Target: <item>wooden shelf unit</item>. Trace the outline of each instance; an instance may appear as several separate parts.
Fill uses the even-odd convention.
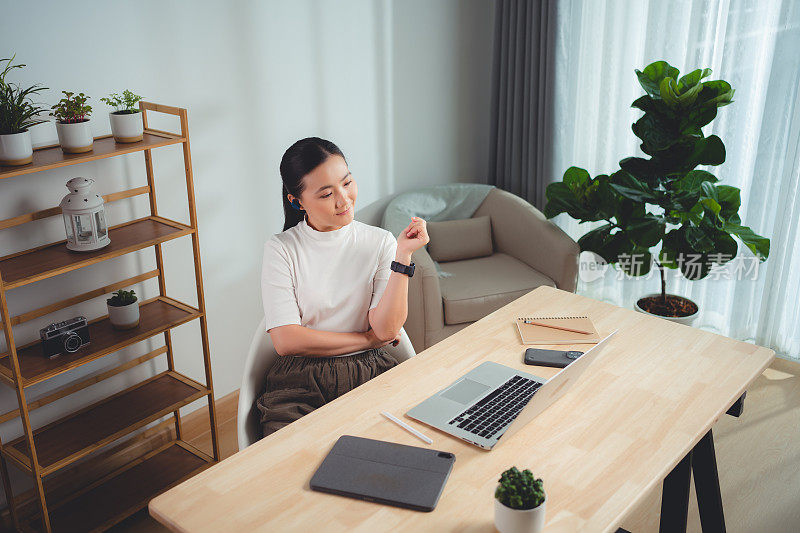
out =
[[[109,321],[107,315],[90,321],[89,328],[90,344],[72,354],[62,354],[52,359],[43,356],[41,343],[37,341],[17,347],[17,358],[24,388],[41,382],[106,355],[116,352],[129,345],[154,336],[172,328],[199,317],[200,311],[170,298],[160,296],[140,302],[140,323],[138,327],[130,330],[114,330]],[[14,386],[13,364],[7,353],[0,356],[0,379]]]
[[[184,142],[186,137],[148,129],[143,135],[143,140],[139,142],[122,144],[116,143],[112,136],[108,135],[95,138],[92,151],[78,154],[64,154],[58,144],[37,148],[34,152],[32,163],[16,167],[0,167],[0,179],[22,175],[116,156]]]
[[[95,532],[105,530],[136,511],[147,506],[150,499],[211,466],[216,460],[183,441],[174,441],[129,463],[64,500],[55,503],[51,512],[51,525],[54,531],[83,532]],[[25,529],[39,531],[41,526],[31,523]]]
[[[6,256],[0,258],[0,274],[4,282],[5,290],[12,289],[136,251],[195,232],[191,227],[159,217],[151,216],[114,226],[109,228],[110,244],[96,251],[84,252],[75,252],[68,250],[64,244],[65,240]]]
[[[0,167],[0,180],[141,151],[144,156],[147,185],[105,195],[106,203],[145,194],[149,195],[150,216],[109,227],[110,245],[92,252],[72,252],[60,241],[0,257],[0,309],[8,351],[0,355],[0,382],[15,388],[19,408],[0,415],[0,423],[20,417],[23,429],[22,436],[0,445],[0,472],[14,527],[46,531],[98,531],[109,527],[145,506],[152,497],[213,464],[220,459],[206,319],[186,109],[144,102],[139,102],[145,129],[142,142],[119,144],[110,136],[96,137],[93,151],[82,154],[63,154],[58,144],[35,149],[33,163],[20,167]],[[159,295],[140,303],[140,326],[129,330],[114,330],[106,315],[92,319],[89,325],[90,343],[73,354],[63,354],[51,359],[44,356],[39,340],[17,347],[13,327],[38,318],[43,325],[52,321],[43,316],[152,278],[158,278]],[[147,248],[154,248],[156,269],[72,297],[17,316],[9,316],[7,291]],[[48,502],[47,477],[165,416],[172,414],[177,440],[135,459],[116,471],[60,501]],[[30,412],[166,353],[167,370],[36,429],[31,426]],[[186,224],[158,216],[151,151],[157,147],[182,144],[190,222]],[[26,399],[26,388],[158,335],[164,335],[164,346],[144,355],[68,385],[30,403]],[[188,235],[192,240],[198,304],[196,308],[167,296],[161,244]],[[177,372],[174,364],[171,329],[198,318],[207,383],[201,384]],[[204,397],[208,400],[213,458],[183,441],[179,408]],[[40,513],[30,522],[23,523],[10,484],[8,465],[13,464],[33,477]],[[147,112],[161,112],[179,117],[181,133],[171,133],[148,128]],[[58,206],[1,220],[0,231],[62,213]]]
[[[37,455],[42,472],[45,476],[66,466],[87,455],[92,451],[121,437],[206,395],[208,391],[204,386],[175,372],[166,371],[34,431]],[[30,472],[30,455],[25,437],[20,437],[7,443],[2,450],[3,455],[22,469]]]

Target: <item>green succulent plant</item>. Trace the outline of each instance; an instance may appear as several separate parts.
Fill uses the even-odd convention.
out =
[[[32,101],[32,96],[41,91],[48,89],[37,84],[23,89],[17,84],[7,82],[6,77],[13,69],[26,67],[26,64],[12,64],[15,54],[10,58],[0,59],[0,65],[5,61],[5,65],[0,72],[0,134],[11,134],[20,133],[35,125],[46,121],[38,116],[46,110],[40,105]]]
[[[123,290],[119,290],[114,292],[112,297],[107,299],[108,305],[116,307],[128,305],[133,303],[139,300],[135,294],[134,290],[127,291]]]
[[[499,484],[495,491],[495,498],[509,508],[522,510],[531,509],[539,506],[545,499],[545,495],[542,479],[534,477],[530,470],[526,469],[521,472],[514,466],[502,473],[500,479],[498,480]]]
[[[49,113],[62,123],[76,123],[86,121],[93,108],[85,103],[90,98],[82,92],[77,95],[71,92],[65,91],[61,91],[65,96],[56,104],[52,106],[53,112]]]
[[[680,72],[665,61],[658,61],[635,73],[646,94],[635,100],[631,105],[645,113],[632,126],[633,133],[641,140],[641,150],[651,158],[630,157],[620,160],[620,169],[609,175],[601,174],[592,179],[585,169],[574,167],[567,168],[562,181],[550,184],[546,191],[547,202],[544,213],[549,219],[563,212],[581,222],[605,221],[606,223],[584,234],[578,242],[582,251],[592,251],[611,264],[616,264],[629,275],[640,276],[648,273],[653,262],[660,270],[662,299],[666,298],[664,268],[679,269],[686,278],[694,280],[704,278],[714,264],[723,264],[737,256],[738,247],[734,235],[762,262],[769,256],[770,241],[742,224],[738,211],[741,204],[740,188],[719,184],[719,179],[709,172],[695,169],[699,165],[721,165],[727,155],[722,140],[716,135],[704,136],[702,129],[716,117],[718,108],[731,103],[734,92],[729,83],[722,80],[700,81],[711,74],[711,69],[697,69],[681,77]],[[653,249],[659,245],[658,255]]]
[[[135,94],[129,90],[124,90],[122,96],[116,93],[112,93],[106,98],[100,98],[100,100],[110,106],[115,107],[115,113],[120,114],[129,114],[141,111],[135,106],[143,97]]]

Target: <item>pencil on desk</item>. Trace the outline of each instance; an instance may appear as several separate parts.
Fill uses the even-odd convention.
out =
[[[561,326],[539,322],[534,321],[530,320],[526,320],[523,322],[527,324],[538,325],[544,327],[568,331],[578,333],[590,335],[592,332]]]
[[[420,432],[416,430],[388,412],[384,411],[381,414],[390,420],[394,422],[410,433],[419,438],[428,444],[432,444],[433,441],[428,437]]]

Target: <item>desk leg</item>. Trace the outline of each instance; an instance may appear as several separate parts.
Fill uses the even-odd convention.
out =
[[[689,495],[691,471],[692,452],[690,451],[667,476],[663,483],[660,523],[659,533],[686,533]]]
[[[659,533],[686,532],[688,513],[689,492],[691,476],[693,472],[702,530],[705,533],[725,533],[726,531],[713,439],[712,431],[710,428],[707,433],[667,476],[663,483],[660,525]]]
[[[692,468],[702,529],[703,532],[723,533],[726,531],[724,517],[712,431],[710,428],[708,433],[700,440],[691,453],[692,457]]]
[[[740,417],[743,411],[743,403],[746,396],[746,390],[742,395],[728,410],[726,414],[736,417]]]

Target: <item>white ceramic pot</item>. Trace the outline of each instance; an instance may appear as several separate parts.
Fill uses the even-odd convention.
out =
[[[56,127],[60,146],[64,153],[84,153],[92,150],[93,146],[93,138],[90,123],[88,119],[82,122],[72,123],[62,123],[56,120]]]
[[[698,309],[698,311],[691,315],[684,317],[667,317],[651,313],[638,306],[638,299],[656,296],[660,296],[661,293],[651,293],[638,298],[634,304],[635,310],[648,315],[660,318],[682,324],[690,326],[699,314],[699,305],[695,302],[684,297],[678,296],[680,297],[690,301],[696,305]],[[677,296],[677,295],[666,294],[669,296]]]
[[[27,164],[32,162],[33,149],[32,146],[30,132],[27,130],[19,133],[0,135],[0,164],[7,166],[17,166]]]
[[[546,496],[545,499],[539,506],[532,509],[525,510],[513,509],[505,505],[495,498],[495,526],[500,533],[538,533],[542,531],[545,523],[545,514]]]
[[[121,306],[113,306],[107,303],[107,306],[109,314],[109,320],[114,328],[119,329],[131,329],[137,327],[139,324],[140,315],[139,308],[139,302],[137,301],[127,305]]]
[[[121,114],[114,112],[109,113],[112,133],[116,141],[122,143],[140,142],[143,138],[143,121],[141,112]]]

